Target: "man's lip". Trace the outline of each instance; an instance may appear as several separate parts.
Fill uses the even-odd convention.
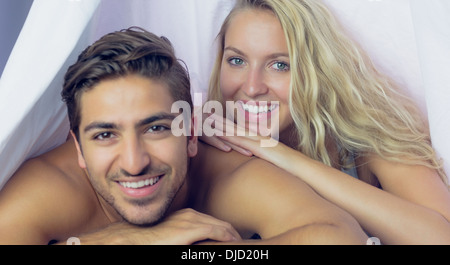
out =
[[[151,179],[159,177],[160,178],[164,176],[164,174],[158,174],[160,175],[155,175],[149,176],[149,175],[137,177],[137,176],[121,178],[120,179],[116,179],[113,181],[118,182],[135,182],[144,181],[148,179]]]
[[[140,178],[132,179],[133,180],[128,179],[125,181],[116,181],[117,184],[121,191],[129,197],[134,198],[140,198],[152,196],[159,188],[161,182],[164,176],[164,175],[153,176],[155,177]]]

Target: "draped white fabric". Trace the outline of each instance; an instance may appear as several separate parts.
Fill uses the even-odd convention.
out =
[[[214,40],[221,23],[233,4],[232,0],[60,0],[35,0],[0,80],[0,189],[22,162],[59,145],[67,138],[68,126],[65,108],[60,98],[63,76],[68,67],[85,47],[106,33],[132,26],[139,26],[155,33],[169,38],[177,51],[177,56],[186,62],[192,79],[193,91],[206,93],[206,89],[210,70],[215,55]],[[447,103],[450,99],[450,74],[450,25],[450,0],[323,0],[353,36],[367,50],[380,69],[390,75],[406,88],[427,116],[430,123],[433,144],[445,161],[446,171],[450,173],[450,144],[445,138],[450,130],[450,107]],[[9,10],[2,9],[0,16]]]

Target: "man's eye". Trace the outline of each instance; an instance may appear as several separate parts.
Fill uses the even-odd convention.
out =
[[[147,131],[147,132],[154,133],[162,132],[168,130],[170,130],[170,128],[166,126],[162,125],[154,125],[150,127],[149,127]]]
[[[94,140],[105,140],[109,139],[113,137],[113,134],[109,132],[103,132],[98,134],[97,133],[94,137]]]

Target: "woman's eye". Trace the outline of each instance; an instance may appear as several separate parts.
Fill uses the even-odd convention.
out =
[[[244,61],[242,59],[238,58],[232,58],[227,61],[232,65],[239,66],[244,64]]]
[[[283,62],[277,62],[275,63],[270,67],[278,71],[289,71],[289,69],[290,69],[288,64]]]

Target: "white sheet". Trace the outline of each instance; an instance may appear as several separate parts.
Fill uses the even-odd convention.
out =
[[[84,31],[99,1],[98,0],[80,1],[36,0],[32,6],[26,21],[5,68],[0,81],[0,123],[2,127],[0,131],[0,189],[10,176],[25,159],[39,154],[63,142],[67,136],[68,126],[65,109],[59,95],[62,85],[62,77],[69,64],[73,61],[79,52],[90,40],[86,39]]]
[[[159,35],[167,36],[174,44],[178,57],[184,60],[189,68],[193,85],[193,92],[205,92],[215,51],[213,40],[223,19],[233,4],[231,0],[106,0],[35,0],[26,22],[3,73],[0,83],[0,175],[0,189],[23,161],[48,150],[63,142],[68,133],[68,124],[64,107],[59,96],[64,72],[84,47],[105,33],[135,25],[140,26]],[[450,172],[450,147],[444,136],[450,132],[449,108],[448,104],[450,97],[449,87],[450,53],[450,19],[445,15],[450,13],[450,0],[325,0],[325,2],[359,42],[368,50],[375,63],[404,86],[416,100],[430,121],[434,146],[446,160],[445,169]]]
[[[428,1],[416,0],[411,0],[411,12],[416,36],[418,51],[418,56],[421,67],[421,72],[423,79],[423,84],[422,91],[427,103],[428,118],[430,126],[432,139],[434,147],[444,160],[445,169],[450,180],[450,142],[448,138],[450,133],[450,45],[450,1],[442,0],[432,0]]]

